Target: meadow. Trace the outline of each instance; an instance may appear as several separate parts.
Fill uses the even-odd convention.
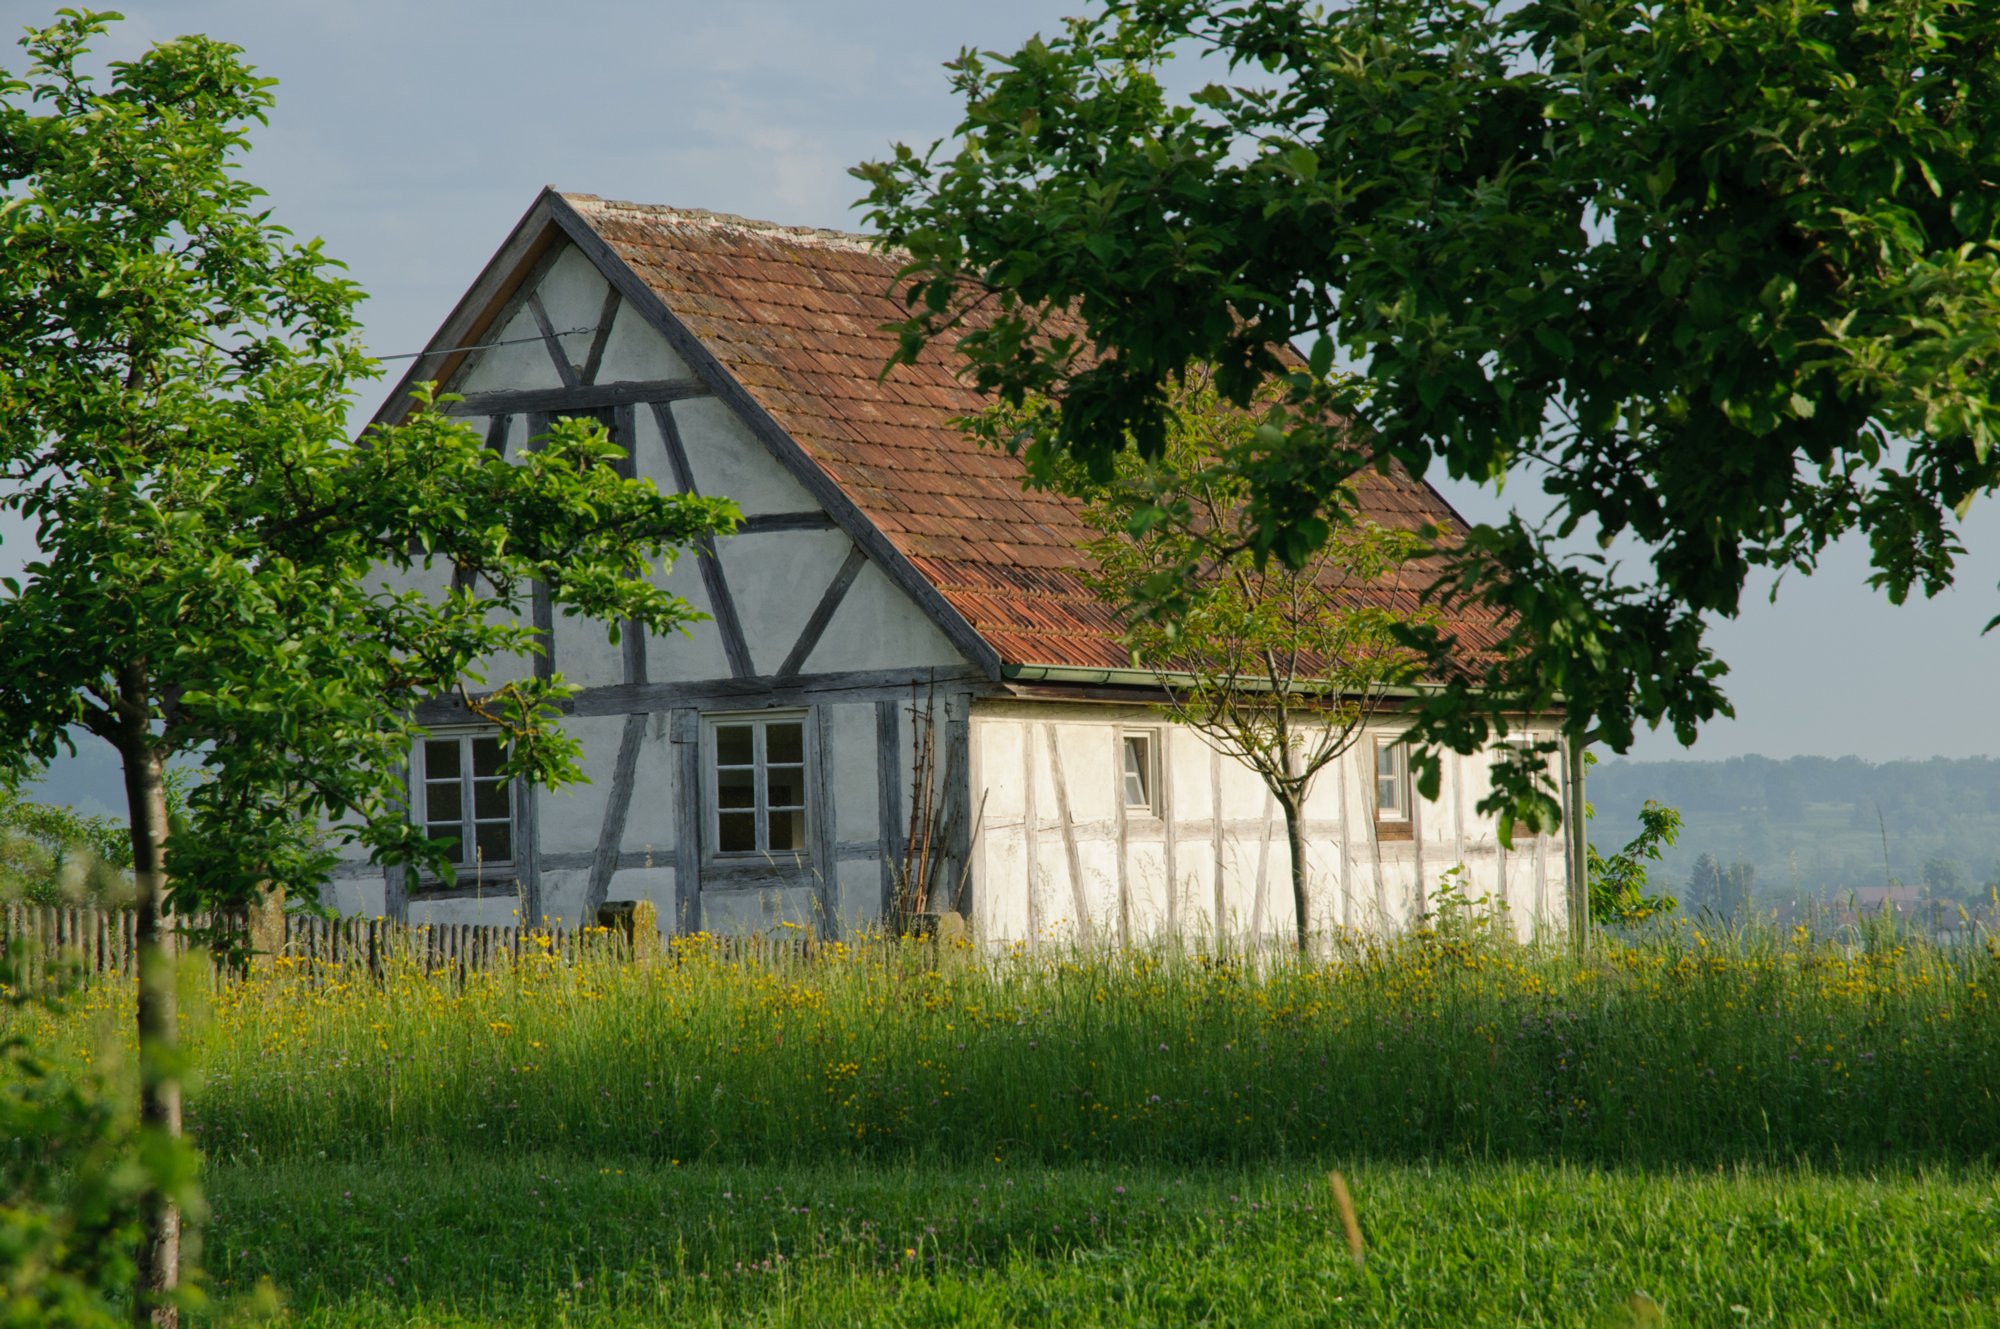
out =
[[[1575,959],[1458,927],[1389,942],[1341,939],[1322,958],[976,952],[915,942],[824,948],[812,962],[744,963],[693,937],[656,963],[546,955],[465,976],[395,967],[386,977],[284,964],[215,989],[189,980],[186,1021],[197,1074],[187,1104],[213,1207],[203,1259],[224,1302],[270,1280],[298,1319],[311,1324],[966,1323],[1354,1324],[1985,1323],[2000,1321],[2000,961],[1989,948],[1934,949],[1883,932],[1855,944],[1679,929]],[[75,1066],[122,1066],[128,992],[102,981],[61,1015],[29,1014],[34,1042]],[[1357,1263],[1326,1176],[1346,1175],[1367,1254]]]

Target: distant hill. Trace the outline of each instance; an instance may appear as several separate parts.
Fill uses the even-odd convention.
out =
[[[1696,857],[1706,852],[1725,865],[1739,861],[1755,867],[1758,898],[1833,897],[1851,890],[1885,887],[1889,878],[1908,885],[1938,884],[1948,895],[1983,895],[1989,884],[2000,884],[2000,760],[1981,758],[1869,763],[1857,758],[1796,757],[1780,760],[1751,756],[1721,761],[1603,762],[1588,776],[1587,797],[1597,810],[1590,838],[1607,853],[1631,837],[1640,806],[1649,798],[1680,809],[1687,822],[1679,843],[1664,860],[1655,882],[1672,894],[1684,887]]]

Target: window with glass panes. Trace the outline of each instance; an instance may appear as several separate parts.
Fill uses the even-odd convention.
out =
[[[459,866],[489,866],[512,863],[514,856],[513,797],[510,783],[500,772],[506,755],[503,742],[497,736],[470,733],[427,737],[419,746],[418,776],[421,787],[421,818],[429,838],[453,840],[452,861]]]
[[[1407,821],[1410,816],[1406,746],[1399,742],[1378,740],[1375,747],[1376,769],[1375,777],[1376,799],[1376,816],[1379,821]]]
[[[1154,735],[1148,732],[1125,732],[1121,737],[1123,802],[1128,811],[1149,814],[1157,813],[1157,771]]]
[[[711,724],[713,842],[715,854],[801,854],[807,850],[805,718],[801,716],[718,719]]]

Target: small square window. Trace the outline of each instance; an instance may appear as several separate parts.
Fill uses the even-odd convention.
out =
[[[808,850],[807,805],[806,723],[795,715],[721,720],[710,725],[708,798],[713,831],[713,853],[720,855],[803,854]]]
[[[481,871],[511,865],[514,858],[514,784],[501,773],[507,755],[503,740],[490,734],[460,733],[433,735],[419,743],[412,771],[413,807],[428,838],[449,841],[453,866]]]
[[[1128,811],[1157,816],[1158,772],[1156,737],[1150,732],[1133,733],[1128,732],[1121,735],[1121,779],[1123,804]]]
[[[1407,748],[1402,742],[1378,739],[1375,746],[1375,811],[1377,822],[1407,823],[1410,819],[1410,805],[1407,758]]]

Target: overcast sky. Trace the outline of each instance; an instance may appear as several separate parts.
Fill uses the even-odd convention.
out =
[[[956,121],[941,65],[965,45],[1012,48],[1082,4],[1023,0],[1001,5],[953,0],[775,0],[527,3],[454,0],[133,0],[106,51],[123,57],[160,38],[196,30],[237,43],[279,86],[271,125],[257,135],[247,174],[267,189],[278,218],[302,235],[319,235],[373,297],[363,310],[370,350],[381,356],[418,350],[543,184],[619,198],[732,212],[788,223],[858,228],[851,164],[884,154],[895,140],[928,143]],[[1981,638],[1979,628],[2000,609],[2000,520],[1984,509],[1973,513],[1959,589],[1938,601],[1895,608],[1866,587],[1860,550],[1839,551],[1813,579],[1789,581],[1776,606],[1759,599],[1715,632],[1739,718],[1713,725],[1688,753],[1666,735],[1643,737],[1635,757],[1825,754],[1884,760],[1908,756],[2000,754],[2000,635]],[[1459,486],[1446,491],[1469,517],[1485,517],[1533,494],[1495,497]],[[18,567],[26,554],[17,528],[0,531],[0,572]],[[6,0],[0,7],[15,30],[53,11]],[[4,51],[0,67],[20,69],[19,51]]]

